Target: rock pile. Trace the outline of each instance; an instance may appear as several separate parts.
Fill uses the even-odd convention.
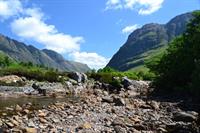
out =
[[[199,117],[199,113],[192,111],[183,111],[178,107],[177,103],[165,102],[161,102],[153,100],[144,99],[138,96],[136,97],[135,93],[140,93],[140,91],[145,92],[143,91],[149,88],[147,82],[139,81],[134,81],[124,78],[124,89],[122,89],[118,92],[112,92],[103,88],[103,83],[89,81],[86,83],[77,83],[75,84],[69,81],[69,88],[74,88],[74,90],[80,90],[78,94],[81,98],[76,102],[70,101],[53,103],[40,109],[34,109],[34,107],[31,103],[20,106],[18,105],[14,108],[7,108],[7,112],[2,112],[0,120],[0,126],[3,127],[4,132],[17,132],[21,133],[25,132],[30,133],[35,133],[40,132],[45,133],[62,132],[99,133],[105,132],[108,133],[141,133],[166,133],[170,132],[175,133],[200,133]],[[16,112],[10,116],[10,112]],[[137,89],[130,88],[131,86]]]

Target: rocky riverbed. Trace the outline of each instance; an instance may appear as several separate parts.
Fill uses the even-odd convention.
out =
[[[21,105],[16,105],[12,107],[7,107],[5,112],[1,112],[0,124],[2,132],[10,132],[45,133],[72,133],[76,132],[85,133],[110,133],[114,132],[119,133],[163,133],[167,132],[176,133],[200,133],[200,125],[199,110],[184,110],[179,106],[180,102],[174,102],[158,101],[147,98],[149,88],[148,86],[149,82],[139,81],[133,81],[125,78],[121,89],[111,90],[109,85],[95,81],[89,81],[82,83],[78,83],[75,85],[70,82],[68,85],[74,93],[73,95],[80,97],[76,102],[72,100],[55,102],[45,105],[40,108],[36,108],[32,103],[28,103]]]

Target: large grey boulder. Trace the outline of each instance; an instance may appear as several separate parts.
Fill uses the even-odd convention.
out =
[[[75,72],[73,72],[69,74],[69,77],[74,80],[78,82],[79,83],[88,81],[87,80],[87,75],[83,73]]]
[[[132,80],[126,77],[123,77],[122,79],[122,83],[124,86],[124,88],[132,90],[132,89],[136,89],[147,88],[149,85],[150,84],[146,81],[142,81]]]

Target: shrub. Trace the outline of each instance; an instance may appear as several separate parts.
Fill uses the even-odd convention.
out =
[[[195,95],[199,95],[200,93],[199,85],[200,77],[200,23],[200,11],[196,11],[198,12],[194,12],[194,19],[188,24],[186,32],[181,36],[175,39],[169,46],[166,53],[158,59],[157,59],[153,61],[148,65],[147,65],[150,69],[151,71],[155,73],[156,77],[153,85],[159,90],[170,92],[184,92],[191,93]]]

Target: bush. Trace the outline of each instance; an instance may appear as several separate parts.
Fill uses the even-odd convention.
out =
[[[20,62],[22,63],[14,63],[9,65],[9,66],[1,68],[0,70],[0,74],[3,76],[4,75],[16,75],[26,77],[28,79],[32,79],[40,81],[44,81],[55,82],[61,81],[61,79],[59,79],[59,74],[61,74],[57,71],[53,69],[48,69],[34,65],[31,63],[24,63]]]
[[[199,84],[200,86],[199,80],[200,82],[200,27],[200,11],[196,11],[198,12],[194,12],[194,19],[188,24],[186,32],[181,36],[175,39],[169,46],[166,53],[159,58],[152,60],[152,62],[147,65],[150,69],[151,71],[155,73],[156,77],[153,85],[158,89],[156,90],[161,90],[167,92],[180,92],[178,93],[185,92],[190,93],[194,95],[199,95],[200,93]]]
[[[138,72],[121,72],[113,69],[109,67],[106,67],[106,68],[98,70],[96,73],[95,71],[88,73],[88,75],[89,77],[101,82],[107,83],[112,85],[113,86],[118,88],[121,87],[121,81],[122,77],[126,77],[125,76],[129,78],[129,79],[136,80],[152,80],[152,79],[154,76],[154,74],[152,73],[140,71]],[[114,79],[114,77],[119,77],[119,80]]]

